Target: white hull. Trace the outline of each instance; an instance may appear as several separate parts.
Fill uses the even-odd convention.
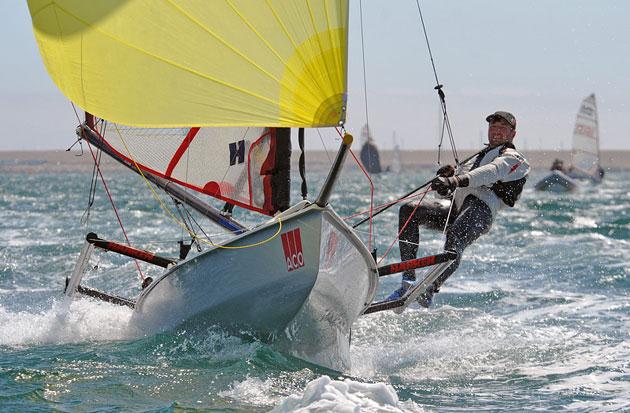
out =
[[[253,247],[241,249],[213,248],[172,268],[146,288],[137,300],[134,313],[134,322],[154,330],[166,330],[185,323],[192,326],[202,324],[216,324],[239,331],[247,331],[266,341],[277,341],[284,348],[309,361],[339,370],[348,368],[348,360],[344,350],[348,345],[351,325],[372,301],[378,285],[376,264],[367,249],[330,207],[321,208],[313,204],[295,212],[286,211],[281,217],[282,228],[279,235],[269,241]],[[278,221],[276,217],[264,225],[229,241],[225,246],[246,246],[268,240],[278,231]],[[282,234],[292,233],[295,239],[295,231],[299,231],[301,242],[301,254],[292,254],[293,263],[287,263]]]
[[[541,180],[535,185],[535,189],[537,190],[555,192],[565,192],[574,191],[577,187],[577,183],[573,179],[562,172],[554,169],[551,173]]]
[[[591,182],[596,184],[601,183],[602,180],[601,176],[595,174],[591,174],[575,169],[576,170],[569,171],[567,174],[570,178],[582,180],[587,180]]]

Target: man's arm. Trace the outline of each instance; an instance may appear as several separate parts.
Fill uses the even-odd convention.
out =
[[[437,191],[440,195],[444,195],[458,187],[470,187],[490,186],[499,181],[508,182],[520,179],[527,175],[530,169],[526,160],[519,153],[515,152],[510,153],[506,153],[496,158],[488,164],[477,168],[471,171],[456,176],[448,177],[437,177],[432,183],[431,188]]]
[[[500,181],[507,182],[519,179],[525,176],[529,173],[529,165],[525,159],[519,153],[505,153],[486,165],[477,168],[462,175],[468,178],[468,183],[470,187],[490,186],[494,183]]]

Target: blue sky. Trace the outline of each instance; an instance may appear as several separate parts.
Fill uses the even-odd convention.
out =
[[[421,5],[440,81],[444,84],[449,112],[458,149],[478,148],[486,134],[485,115],[496,110],[508,110],[516,115],[518,123],[517,146],[527,149],[569,149],[575,116],[582,99],[593,92],[597,95],[602,149],[630,149],[630,24],[630,2],[621,0],[556,0],[506,1],[484,0],[421,1]],[[415,0],[363,0],[369,125],[378,145],[383,148],[391,147],[393,131],[404,149],[436,149],[439,107],[434,88],[435,82],[421,28]],[[1,0],[0,13],[8,17],[0,28],[0,47],[4,57],[0,69],[0,150],[45,149],[63,149],[73,143],[76,117],[71,106],[46,75],[33,35],[25,0]],[[349,110],[347,128],[358,134],[365,121],[365,102],[363,84],[358,0],[351,0],[351,23],[349,65]]]

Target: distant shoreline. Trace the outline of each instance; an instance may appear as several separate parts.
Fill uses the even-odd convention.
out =
[[[40,151],[34,150],[32,151],[0,151],[0,171],[7,172],[24,172],[31,173],[54,172],[76,172],[92,170],[92,155],[85,150],[81,157],[77,151],[68,152],[64,150],[48,150]],[[403,168],[413,169],[434,167],[437,163],[437,150],[412,150],[410,151],[401,151],[401,159]],[[523,152],[533,168],[549,168],[554,158],[560,158],[567,164],[570,160],[570,151],[556,151],[550,150],[538,151],[530,150]],[[625,169],[630,167],[630,150],[606,150],[601,152],[602,166],[606,169]],[[329,167],[335,155],[334,150],[328,153],[321,151],[306,151],[306,169],[317,170],[324,170]],[[389,150],[380,150],[381,163],[384,168],[392,163],[393,151]],[[116,169],[124,168],[108,157],[102,157],[102,166],[107,169]],[[441,163],[452,163],[452,154],[446,150],[441,153]],[[294,149],[292,159],[293,167],[297,170],[297,165],[299,150]],[[459,158],[463,159],[471,155],[474,151],[459,151]]]

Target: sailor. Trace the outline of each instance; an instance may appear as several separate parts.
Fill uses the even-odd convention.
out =
[[[565,172],[563,161],[560,159],[556,158],[553,162],[551,167],[550,170],[552,171],[557,170],[561,172]]]
[[[482,235],[488,232],[498,211],[506,207],[513,207],[520,195],[530,170],[528,162],[515,148],[513,141],[516,134],[516,119],[510,112],[498,111],[485,118],[489,124],[488,133],[489,144],[476,157],[465,163],[458,169],[450,165],[443,166],[437,172],[437,177],[431,182],[431,187],[440,195],[451,199],[452,209],[449,214],[450,206],[439,202],[416,204],[412,202],[402,205],[399,212],[399,232],[404,228],[398,242],[402,261],[417,258],[420,225],[433,229],[443,230],[448,219],[444,249],[455,251],[459,256],[418,299],[419,304],[428,308],[434,295],[446,280],[458,267],[464,249]],[[402,286],[391,294],[388,299],[399,299],[416,279],[414,269],[403,273]]]

